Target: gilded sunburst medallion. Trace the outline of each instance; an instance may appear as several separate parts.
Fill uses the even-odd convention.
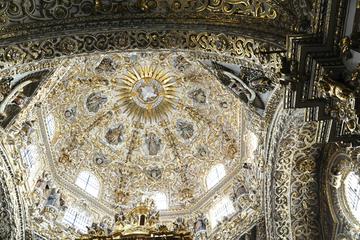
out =
[[[176,81],[174,77],[159,67],[149,65],[151,66],[140,66],[130,70],[122,77],[122,81],[120,89],[120,95],[121,105],[125,108],[125,112],[136,120],[147,121],[158,121],[164,119],[171,112],[175,105],[176,97]]]

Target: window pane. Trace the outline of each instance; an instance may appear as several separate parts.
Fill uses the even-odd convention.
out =
[[[211,169],[208,174],[206,180],[207,188],[210,189],[216,185],[225,175],[225,169],[224,165],[220,164],[219,164],[217,165],[216,165],[212,168]]]
[[[350,210],[356,219],[360,222],[360,177],[353,172],[346,177],[345,182],[345,193],[347,202],[350,209]]]
[[[235,214],[235,209],[232,202],[229,197],[226,197],[212,207],[209,212],[210,218],[211,227],[214,228],[220,222],[221,222],[224,217],[232,215],[234,212]]]
[[[29,171],[29,177],[30,179],[35,176],[34,175],[36,172],[38,168],[38,155],[36,146],[32,145],[29,145],[25,148],[20,150],[20,153],[23,160],[23,162],[25,166]]]
[[[95,176],[88,172],[83,171],[85,172],[81,172],[75,182],[77,186],[78,186],[91,195],[95,197],[97,197],[99,192],[100,186],[100,184],[98,180]]]
[[[79,209],[70,207],[70,208],[67,209],[64,215],[63,222],[65,224],[67,224],[79,230],[84,233],[88,232],[86,226],[90,226],[92,223],[91,217],[84,211],[80,211]]]
[[[48,132],[49,137],[51,140],[55,132],[55,120],[52,114],[50,114],[46,117],[45,122],[46,120],[46,125]]]
[[[143,202],[146,198],[149,198],[153,200],[157,210],[164,210],[168,209],[168,200],[166,194],[161,192],[155,192],[155,193],[148,195],[143,196],[142,198]]]
[[[154,197],[154,201],[156,206],[158,210],[164,210],[168,208],[167,199],[166,195],[163,193],[157,193]]]

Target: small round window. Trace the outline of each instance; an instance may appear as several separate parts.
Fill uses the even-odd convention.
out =
[[[359,175],[354,173],[355,172],[350,172],[352,173],[349,173],[345,180],[345,193],[347,204],[352,214],[360,224],[360,179]]]

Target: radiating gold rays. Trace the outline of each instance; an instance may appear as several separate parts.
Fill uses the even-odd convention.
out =
[[[176,103],[176,83],[175,78],[165,71],[157,66],[150,65],[148,66],[141,66],[131,69],[122,77],[122,81],[119,90],[119,95],[120,105],[124,108],[124,112],[136,120],[153,122],[154,121],[159,121],[167,117],[174,107]]]

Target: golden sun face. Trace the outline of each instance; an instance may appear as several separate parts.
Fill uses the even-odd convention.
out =
[[[139,66],[128,71],[122,78],[120,89],[120,104],[125,110],[123,111],[136,120],[153,122],[154,121],[158,121],[168,117],[168,115],[174,107],[176,102],[176,83],[175,78],[168,73],[156,66]]]

